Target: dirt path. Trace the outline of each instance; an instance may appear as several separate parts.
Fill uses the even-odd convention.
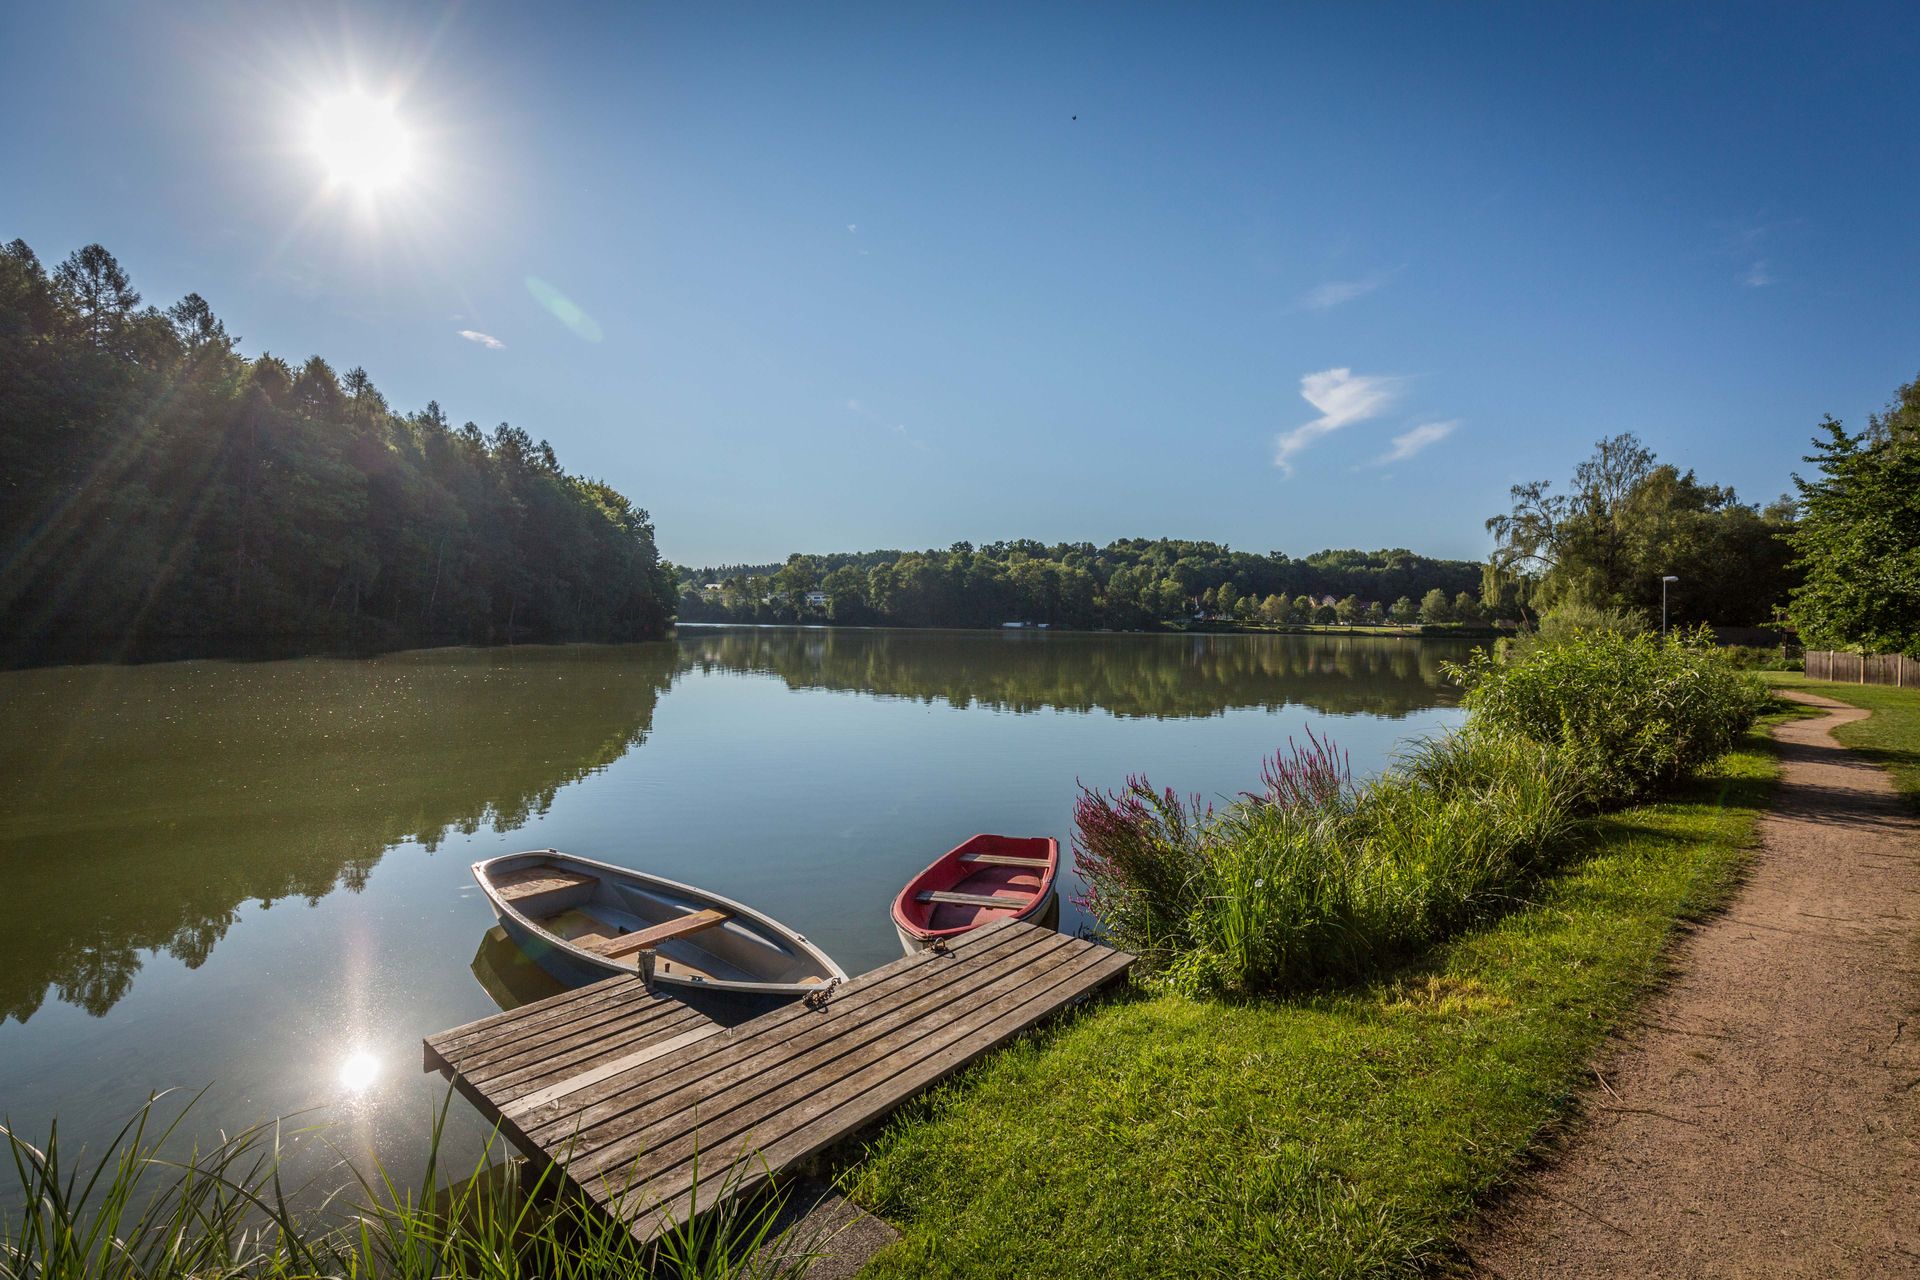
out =
[[[1591,1120],[1540,1173],[1527,1180],[1465,1245],[1480,1275],[1499,1278],[1803,1276],[1920,1277],[1920,843],[1920,821],[1902,804],[1884,773],[1841,749],[1828,731],[1868,713],[1825,698],[1788,694],[1832,714],[1779,727],[1785,771],[1774,810],[1763,819],[1757,865],[1728,912],[1698,930],[1675,956],[1678,975],[1598,1073],[1601,1083],[1587,1101]]]

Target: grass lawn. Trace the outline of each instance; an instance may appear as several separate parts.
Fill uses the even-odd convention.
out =
[[[1834,734],[1840,742],[1886,768],[1903,794],[1920,807],[1920,689],[1851,684],[1808,679],[1800,673],[1767,673],[1762,676],[1775,687],[1800,689],[1864,708],[1873,713],[1868,719],[1840,727]]]
[[[1373,984],[1280,1001],[1236,1004],[1132,993],[1088,1010],[991,1058],[896,1117],[850,1176],[854,1198],[900,1225],[906,1238],[874,1260],[865,1276],[1357,1276],[1401,1273],[1445,1255],[1449,1238],[1481,1195],[1511,1172],[1592,1075],[1588,1063],[1600,1041],[1661,974],[1664,948],[1678,921],[1701,917],[1730,895],[1778,769],[1770,746],[1759,732],[1710,779],[1678,801],[1624,811],[1599,821],[1583,856],[1510,912],[1434,951],[1422,963]]]

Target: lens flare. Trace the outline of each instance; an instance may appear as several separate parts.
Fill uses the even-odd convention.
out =
[[[356,91],[325,101],[314,113],[310,138],[312,150],[332,183],[370,194],[389,188],[406,178],[412,167],[412,139],[393,102]]]

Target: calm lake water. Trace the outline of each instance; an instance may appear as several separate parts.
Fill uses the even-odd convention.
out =
[[[304,1110],[346,1151],[375,1148],[405,1173],[445,1087],[419,1070],[421,1036],[495,1011],[502,988],[525,990],[516,953],[482,947],[492,921],[468,864],[500,852],[550,846],[647,869],[753,903],[808,934],[855,974],[898,954],[886,908],[900,883],[974,831],[1068,836],[1077,780],[1108,787],[1137,772],[1184,792],[1226,797],[1256,782],[1261,758],[1311,726],[1350,751],[1356,771],[1375,770],[1400,740],[1448,728],[1461,718],[1439,668],[1465,644],[1364,637],[1083,635],[687,627],[677,640],[642,646],[419,651],[374,659],[70,668],[0,674],[0,862],[8,911],[0,937],[0,1114],[29,1136],[59,1115],[63,1140],[102,1143],[153,1089],[207,1090],[186,1127],[198,1135]],[[1062,928],[1083,923],[1065,903]],[[456,1102],[456,1125],[478,1128]]]

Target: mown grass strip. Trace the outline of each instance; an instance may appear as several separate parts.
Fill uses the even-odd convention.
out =
[[[1888,770],[1897,787],[1916,807],[1920,807],[1920,689],[1902,688],[1813,680],[1797,673],[1764,673],[1764,678],[1774,687],[1804,690],[1869,710],[1872,716],[1840,727],[1834,733],[1838,741]]]
[[[904,1240],[875,1258],[867,1276],[1352,1276],[1399,1274],[1436,1258],[1479,1198],[1511,1172],[1587,1081],[1597,1045],[1659,978],[1673,929],[1724,904],[1736,884],[1778,767],[1760,729],[1709,778],[1672,801],[1622,811],[1594,821],[1584,855],[1504,916],[1462,935],[1391,978],[1333,993],[1242,1003],[1138,995],[1107,1004],[996,1056],[896,1118],[851,1178],[856,1199],[902,1226]]]

